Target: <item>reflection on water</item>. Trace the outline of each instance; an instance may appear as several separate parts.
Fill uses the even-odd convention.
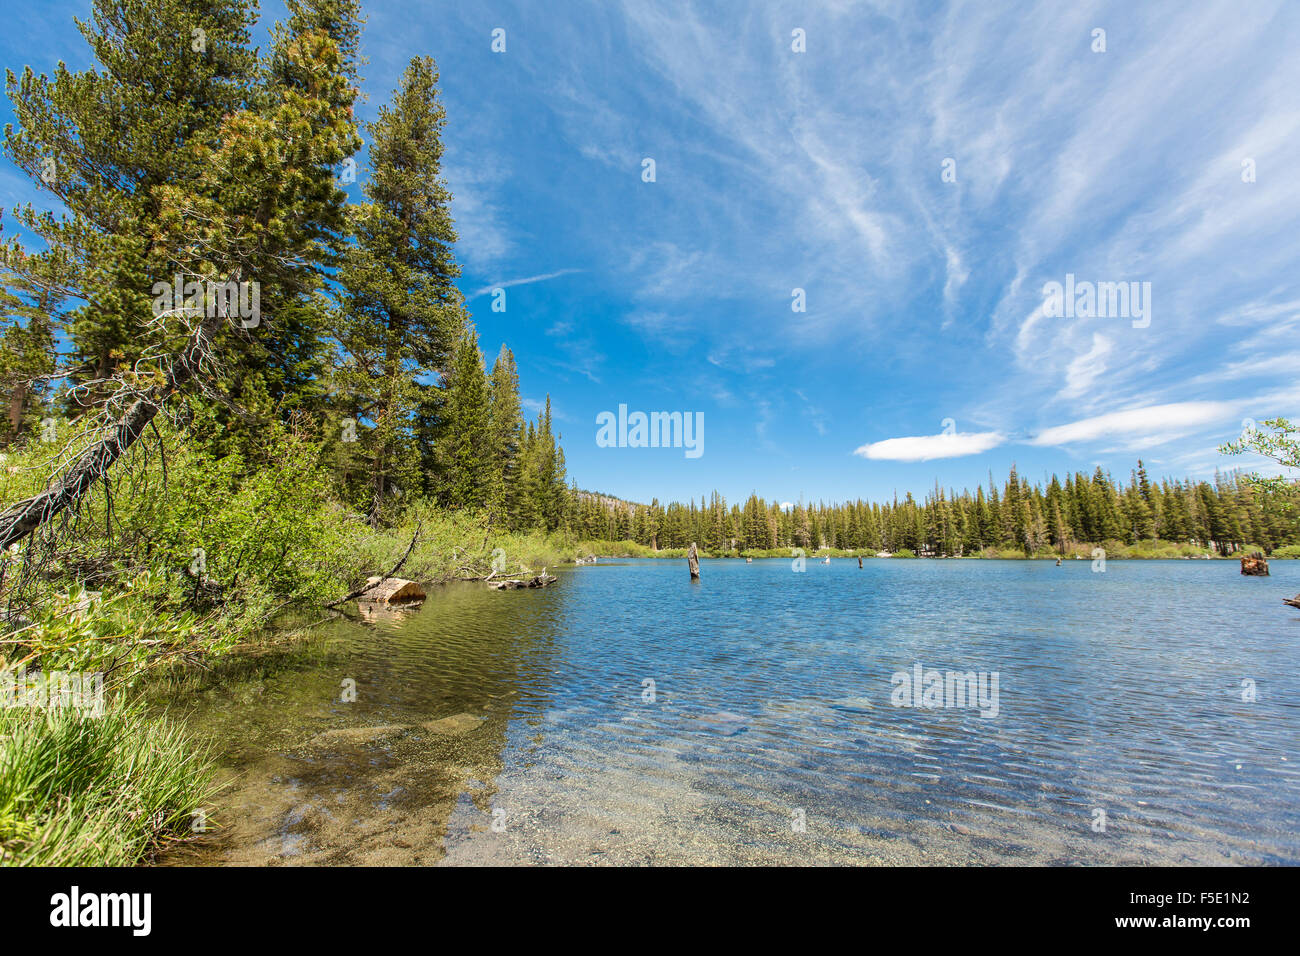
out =
[[[1300,589],[1300,565],[1274,561],[1272,578],[1243,578],[1231,562],[1109,562],[1101,575],[1085,562],[889,561],[840,560],[795,574],[788,561],[706,561],[697,585],[678,561],[633,561],[572,569],[551,589],[501,593],[474,584],[435,588],[417,611],[328,625],[317,650],[299,665],[176,699],[193,727],[211,736],[230,783],[212,811],[220,831],[170,855],[169,863],[299,863],[1295,863],[1299,862],[1300,617],[1279,601]],[[917,662],[928,669],[998,675],[997,717],[968,708],[893,707],[894,674],[911,674]],[[1245,679],[1253,680],[1258,699],[1243,700]]]

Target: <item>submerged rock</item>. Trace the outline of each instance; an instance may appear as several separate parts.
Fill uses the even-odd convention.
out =
[[[747,731],[750,718],[730,712],[720,712],[695,718],[703,731],[723,736],[733,736]]]
[[[342,728],[338,728],[322,732],[308,740],[304,746],[311,749],[332,746],[355,746],[398,734],[409,729],[403,725],[383,725]]]
[[[317,749],[335,747],[354,747],[370,744],[411,732],[421,732],[444,736],[459,736],[475,730],[484,722],[485,718],[467,713],[461,713],[414,725],[388,725],[336,728],[318,734],[310,739],[303,745],[304,749]]]
[[[458,736],[476,729],[484,722],[485,718],[466,713],[462,713],[419,724],[419,729],[436,734]]]

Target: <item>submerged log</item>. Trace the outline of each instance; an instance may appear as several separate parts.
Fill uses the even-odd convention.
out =
[[[399,604],[426,599],[426,593],[419,583],[405,579],[397,578],[382,579],[374,577],[367,581],[372,586],[357,598],[360,602],[384,604]]]
[[[1300,593],[1294,598],[1284,598],[1283,602],[1288,605],[1300,609]]]
[[[692,579],[698,579],[700,575],[696,542],[691,542],[688,552],[688,563],[690,571],[690,575]]]
[[[1241,574],[1253,576],[1269,576],[1268,562],[1262,552],[1256,551],[1248,555],[1244,555],[1240,558],[1241,564]]]
[[[546,587],[558,581],[557,577],[546,573],[546,568],[541,574],[525,579],[514,579],[488,583],[489,587],[498,590],[509,590]]]

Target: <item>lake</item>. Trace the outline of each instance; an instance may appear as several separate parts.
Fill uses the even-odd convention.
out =
[[[1244,578],[1230,561],[1110,561],[1099,574],[1085,561],[882,560],[813,562],[797,574],[789,560],[704,560],[701,581],[691,582],[684,560],[609,561],[560,571],[556,587],[499,593],[478,582],[434,587],[419,610],[325,624],[310,650],[249,677],[176,698],[170,710],[212,741],[228,786],[211,808],[212,832],[163,860],[175,864],[1297,864],[1300,854],[1300,615],[1280,602],[1300,590],[1300,561],[1274,561],[1272,578]]]

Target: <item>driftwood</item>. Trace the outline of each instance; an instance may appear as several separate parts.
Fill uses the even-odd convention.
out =
[[[1262,552],[1256,551],[1248,555],[1244,555],[1240,558],[1241,564],[1241,574],[1253,576],[1269,576],[1268,562]]]
[[[368,580],[368,589],[357,599],[363,602],[385,604],[397,604],[426,599],[425,590],[416,582],[399,578],[383,578],[376,576]]]
[[[557,577],[546,573],[545,567],[542,573],[526,580],[505,580],[497,582],[489,582],[488,587],[498,590],[509,590],[545,587],[558,581]]]
[[[696,542],[691,542],[688,552],[688,563],[690,571],[690,575],[692,579],[698,579],[700,576]]]
[[[1300,593],[1294,598],[1284,598],[1283,603],[1296,608],[1300,610]]]

